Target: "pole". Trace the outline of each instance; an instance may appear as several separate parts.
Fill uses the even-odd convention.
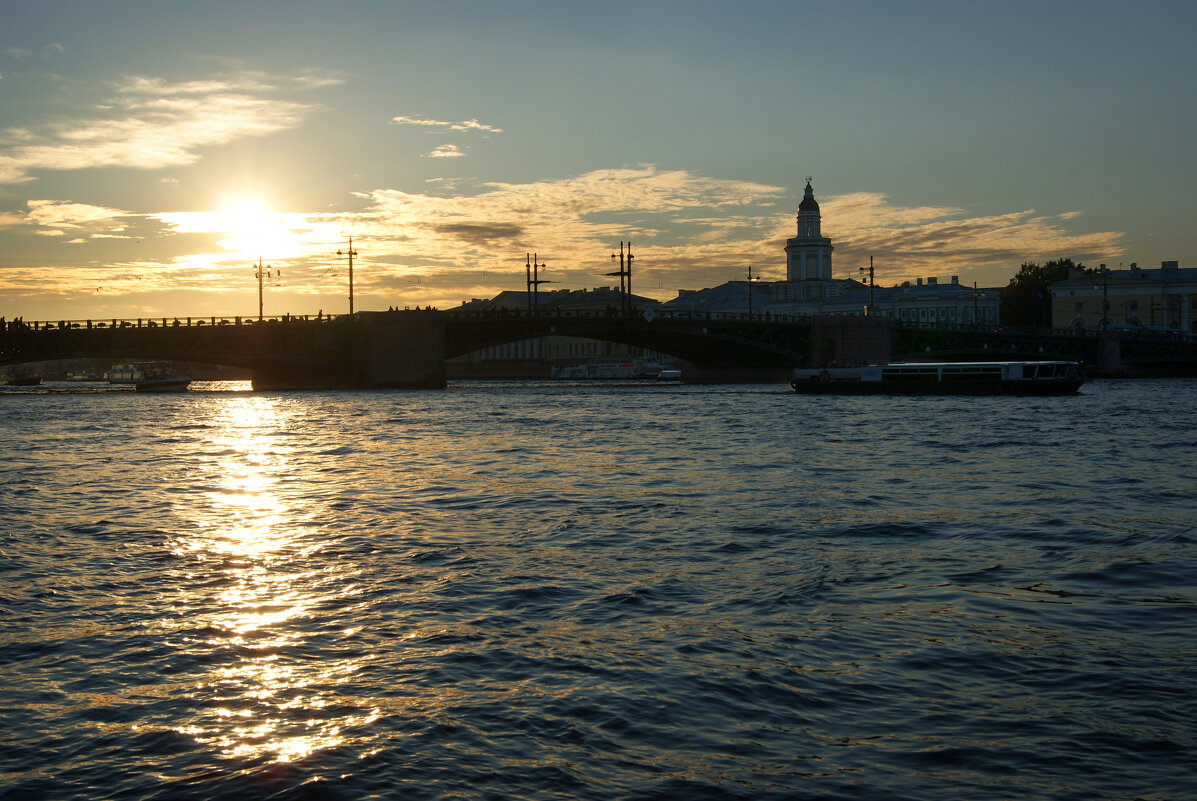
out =
[[[259,307],[258,320],[260,323],[263,319],[263,277],[262,260],[260,255],[257,271]]]
[[[866,316],[871,316],[873,312],[874,298],[874,272],[873,257],[870,255],[870,264],[868,268],[869,284],[869,297],[868,304],[866,308]],[[859,272],[863,273],[865,269],[863,266],[859,268]]]
[[[337,251],[337,256],[347,255],[349,267],[349,314],[352,316],[354,312],[354,288],[353,265],[353,258],[359,254],[353,249],[352,238],[350,235],[349,240],[349,246],[347,252]]]
[[[1100,264],[1100,269],[1103,276],[1103,302],[1102,306],[1101,331],[1107,330],[1107,326],[1108,310],[1109,306],[1108,301],[1108,271],[1105,264]]]
[[[874,268],[873,257],[870,255],[869,276],[869,299],[868,310],[867,312],[870,317],[873,313],[874,307],[874,288],[875,284],[874,277]]]
[[[627,305],[629,314],[633,311],[632,290],[632,262],[634,258],[631,247],[630,239],[627,244],[627,264],[626,268],[627,280]]]
[[[751,265],[749,265],[747,272],[747,311],[749,320],[752,320],[752,284],[753,278]]]

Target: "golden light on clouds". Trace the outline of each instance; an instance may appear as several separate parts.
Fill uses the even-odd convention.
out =
[[[140,213],[67,201],[31,200],[23,222],[38,233],[80,242],[144,236],[166,253],[155,261],[138,259],[134,269],[140,301],[153,307],[153,292],[196,291],[209,296],[248,286],[247,267],[261,259],[285,271],[284,286],[274,289],[276,310],[307,314],[338,304],[345,291],[344,265],[334,255],[351,234],[362,257],[355,275],[360,308],[414,305],[448,308],[468,299],[522,288],[524,254],[535,250],[547,263],[556,289],[602,286],[612,246],[629,238],[637,244],[638,292],[664,301],[679,291],[738,280],[749,263],[768,281],[784,278],[784,240],[795,235],[796,205],[785,188],[640,165],[526,183],[488,182],[468,187],[459,182],[429,182],[423,194],[383,188],[355,195],[355,210],[313,213],[273,211],[268,192],[218,195],[211,210]],[[874,257],[883,286],[920,276],[975,275],[985,284],[985,266],[1000,265],[1011,275],[1022,261],[1118,251],[1119,233],[1070,234],[1066,226],[1077,214],[1044,215],[1031,211],[972,217],[964,209],[948,206],[902,206],[881,193],[856,192],[839,195],[819,192],[824,232],[834,240],[837,277],[855,274],[856,267]],[[129,287],[128,276],[105,283],[75,271],[49,270],[24,286],[95,295],[95,286]],[[204,308],[180,310],[183,314],[238,314],[238,308],[210,308],[212,301],[196,300]],[[16,275],[6,270],[0,290],[17,288]]]
[[[0,185],[34,181],[34,171],[121,167],[148,170],[182,166],[196,162],[204,149],[246,137],[261,136],[295,127],[315,109],[315,105],[277,97],[277,93],[327,85],[333,78],[280,78],[253,72],[241,72],[217,79],[175,82],[160,78],[128,77],[115,84],[109,96],[80,115],[32,128],[9,129],[4,133],[12,144],[0,154]]]

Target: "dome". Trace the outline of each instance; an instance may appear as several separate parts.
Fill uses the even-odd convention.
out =
[[[809,178],[805,188],[804,197],[799,206],[799,212],[819,212],[819,206],[813,195],[813,191]]]

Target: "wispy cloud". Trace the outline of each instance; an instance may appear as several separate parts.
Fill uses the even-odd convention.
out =
[[[467,155],[458,146],[450,144],[446,144],[437,147],[423,156],[427,158],[458,158]]]
[[[123,221],[136,215],[122,210],[92,205],[50,200],[31,200],[27,202],[28,211],[24,220],[28,223],[45,229],[78,231],[85,230],[93,230],[99,233],[111,233],[124,230],[128,225]]]
[[[101,167],[156,169],[191,164],[200,159],[202,149],[245,137],[261,136],[297,126],[316,106],[277,97],[292,88],[288,82],[260,73],[246,72],[203,81],[171,82],[160,78],[128,77],[116,86],[114,94],[95,106],[89,118],[49,123],[38,129],[10,129],[3,133],[8,145],[0,148],[0,185],[31,181],[39,170],[74,170]],[[309,80],[298,79],[300,88],[311,85]]]
[[[419,117],[401,116],[392,117],[391,124],[420,127],[432,130],[447,130],[461,132],[501,133],[503,129],[490,125],[481,123],[476,119],[457,122],[433,120]]]
[[[137,215],[117,209],[54,201],[31,201],[24,222],[64,240],[141,235],[158,238],[159,249],[178,233],[190,248],[157,264],[139,263],[139,288],[207,293],[247,284],[247,265],[260,254],[286,272],[285,291],[297,305],[312,297],[344,297],[344,264],[334,255],[350,233],[360,254],[355,279],[362,308],[381,308],[398,303],[448,307],[467,299],[523,287],[525,253],[537,251],[555,288],[581,288],[609,284],[610,251],[630,238],[637,254],[636,292],[665,300],[683,290],[743,279],[748,264],[767,281],[784,279],[786,239],[796,234],[797,189],[642,166],[596,171],[555,180],[446,187],[433,183],[428,194],[384,188],[358,195],[360,210],[341,213],[263,213],[255,218],[231,212],[178,212]],[[960,275],[962,280],[1004,285],[1021,262],[1067,256],[1085,261],[1121,253],[1118,232],[1077,233],[1078,213],[1041,214],[1031,210],[993,216],[975,215],[954,206],[901,206],[880,193],[820,195],[824,233],[833,239],[836,277],[852,276],[874,256],[879,284],[889,285],[919,276]],[[70,282],[69,274],[48,271],[44,280],[59,287]]]
[[[1083,261],[1121,253],[1121,232],[1072,233],[1065,226],[1082,216],[1077,210],[1050,215],[1040,214],[1033,209],[997,215],[971,216],[963,209],[952,207],[905,207],[892,204],[886,195],[878,193],[857,193],[829,198],[821,204],[824,234],[834,237],[836,263],[849,270],[873,257],[875,262],[885,265],[882,275],[892,276],[893,282],[920,276],[938,276],[1006,264],[1011,276],[1022,262],[1068,257]]]

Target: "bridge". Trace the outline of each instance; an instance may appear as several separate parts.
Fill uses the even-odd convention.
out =
[[[884,317],[787,317],[765,314],[648,311],[635,315],[588,312],[527,313],[508,310],[476,313],[418,310],[360,313],[350,316],[282,316],[261,321],[245,318],[170,318],[108,321],[8,322],[0,331],[0,365],[89,357],[186,361],[251,369],[255,388],[444,387],[444,360],[488,347],[553,335],[594,339],[637,346],[673,355],[687,364],[686,380],[700,382],[784,380],[793,367],[841,363],[868,363],[912,359],[931,360],[1070,359],[1083,362],[1093,374],[1197,375],[1197,337],[1132,335],[1119,331],[1085,336],[1069,331],[995,329],[964,326],[908,327]]]

